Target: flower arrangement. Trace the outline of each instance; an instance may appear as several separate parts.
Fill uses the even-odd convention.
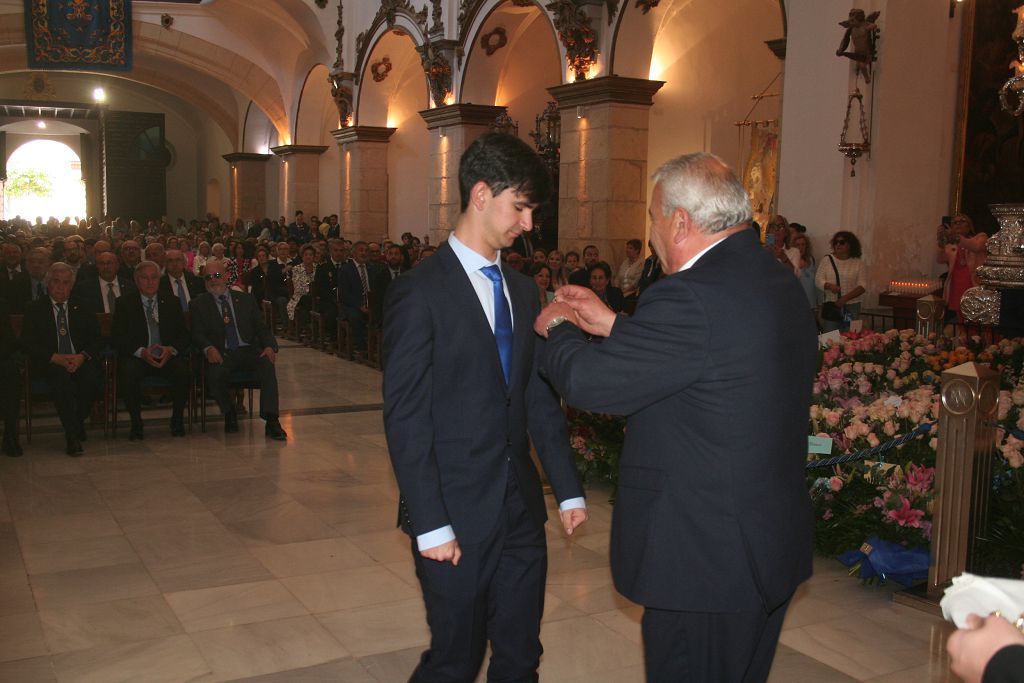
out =
[[[936,421],[939,417],[941,372],[966,362],[986,363],[1001,373],[997,454],[994,462],[989,533],[979,543],[974,568],[987,567],[987,573],[1017,576],[1024,556],[1024,434],[1015,437],[1011,431],[1024,428],[1024,379],[1022,372],[1024,349],[1019,339],[1006,339],[986,346],[979,337],[952,339],[916,335],[912,330],[850,334],[823,350],[810,411],[809,433],[832,438],[834,455],[869,448],[909,432],[922,423]],[[937,424],[928,435],[889,451],[875,461],[852,462],[825,471],[809,469],[809,487],[817,518],[815,544],[818,552],[833,557],[860,546],[870,536],[911,549],[930,544],[937,436]]]
[[[611,485],[613,489],[617,486],[619,461],[623,445],[626,422],[625,418],[581,411],[569,407],[568,414],[570,444],[575,454],[576,465],[582,479],[589,482],[603,482]]]

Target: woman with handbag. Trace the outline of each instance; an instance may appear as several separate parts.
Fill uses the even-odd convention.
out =
[[[832,252],[819,262],[815,278],[815,285],[822,302],[819,312],[821,328],[824,333],[835,330],[845,331],[849,329],[849,323],[859,315],[860,303],[855,301],[866,292],[866,282],[865,271],[861,257],[862,252],[859,240],[851,231],[839,231],[831,239]]]

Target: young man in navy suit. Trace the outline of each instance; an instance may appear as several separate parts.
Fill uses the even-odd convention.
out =
[[[684,681],[755,682],[767,679],[786,610],[795,588],[811,575],[813,518],[805,481],[806,429],[817,350],[816,328],[792,271],[779,265],[750,230],[751,206],[741,183],[721,160],[709,154],[689,154],[665,163],[655,174],[650,209],[652,243],[667,275],[645,291],[632,317],[616,316],[587,288],[564,286],[537,320],[534,328],[549,339],[543,370],[570,405],[587,410],[628,416],[611,537],[611,568],[617,590],[645,608],[642,624],[648,682]],[[582,331],[605,338],[601,344],[587,344]]]
[[[546,575],[545,506],[539,477],[529,455],[532,439],[559,503],[562,526],[569,534],[586,519],[582,490],[577,480],[563,414],[556,396],[537,371],[544,344],[531,327],[540,307],[533,280],[502,267],[499,253],[532,227],[533,210],[550,194],[551,180],[539,156],[517,137],[488,133],[472,143],[460,159],[459,181],[462,210],[451,238],[430,258],[389,284],[384,312],[384,418],[389,451],[401,494],[398,522],[409,535],[431,630],[431,643],[410,679],[415,682],[456,681],[471,683],[478,673],[489,640],[492,652],[488,681],[536,681],[541,651],[539,635]]]

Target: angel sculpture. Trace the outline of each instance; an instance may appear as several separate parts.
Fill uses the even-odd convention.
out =
[[[848,20],[838,23],[846,29],[839,47],[836,52],[837,56],[850,58],[856,65],[855,70],[856,74],[863,77],[866,83],[871,83],[871,64],[876,60],[875,41],[878,28],[875,22],[880,14],[879,10],[865,16],[864,10],[855,8],[850,10]],[[848,50],[852,42],[852,50]]]

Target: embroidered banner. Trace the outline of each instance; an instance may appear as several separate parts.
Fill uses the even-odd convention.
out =
[[[25,26],[29,68],[41,69],[68,69],[92,71],[129,71],[132,65],[131,0],[25,0]]]

